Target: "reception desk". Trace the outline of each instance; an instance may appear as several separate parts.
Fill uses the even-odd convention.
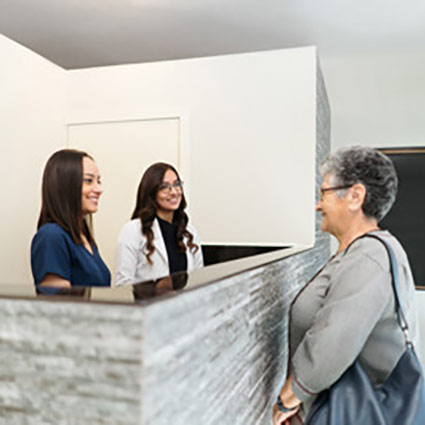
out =
[[[99,288],[62,295],[37,295],[31,286],[1,286],[0,311],[0,380],[0,419],[6,424],[109,424],[113,425],[182,424],[267,424],[270,419],[270,409],[278,387],[283,380],[286,360],[286,324],[288,307],[296,291],[310,278],[329,255],[327,238],[319,237],[315,248],[296,247],[205,268],[191,274],[186,282],[183,278],[120,288]]]

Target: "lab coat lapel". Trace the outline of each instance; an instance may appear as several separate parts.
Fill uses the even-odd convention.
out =
[[[164,241],[157,217],[155,218],[152,225],[152,229],[154,236],[154,243],[155,249],[165,262],[168,266],[168,257]]]

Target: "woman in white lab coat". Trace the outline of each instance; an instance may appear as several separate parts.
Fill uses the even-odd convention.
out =
[[[132,284],[160,278],[176,272],[191,271],[203,266],[203,260],[201,248],[195,228],[189,224],[189,220],[185,210],[186,202],[183,190],[183,184],[175,168],[168,164],[160,162],[152,165],[146,170],[140,182],[137,194],[136,205],[130,221],[123,228],[120,234],[116,251],[115,272],[115,285]]]

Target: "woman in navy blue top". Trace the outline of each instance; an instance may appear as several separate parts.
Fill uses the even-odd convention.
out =
[[[31,243],[31,264],[35,285],[60,287],[81,286],[109,286],[111,277],[109,270],[99,255],[98,249],[87,222],[97,210],[99,199],[102,193],[99,171],[93,159],[87,154],[78,150],[64,149],[53,154],[48,161],[44,171],[42,187],[42,205],[36,233]]]

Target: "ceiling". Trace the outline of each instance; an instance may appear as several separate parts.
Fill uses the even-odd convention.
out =
[[[216,55],[312,45],[317,45],[320,57],[329,57],[384,52],[425,50],[425,0],[370,0],[366,2],[355,0],[0,0],[0,33],[16,41],[66,69],[70,69]]]

